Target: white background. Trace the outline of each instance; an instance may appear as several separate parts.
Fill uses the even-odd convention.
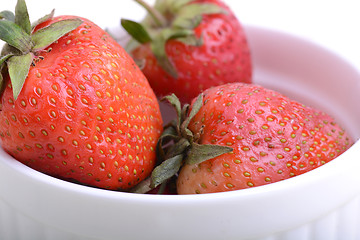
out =
[[[284,31],[310,40],[325,47],[347,59],[360,70],[360,21],[359,0],[224,0],[230,6],[244,25],[254,25]],[[27,0],[31,21],[33,21],[49,12],[54,8],[56,9],[56,15],[65,14],[82,16],[91,20],[104,28],[117,29],[121,18],[128,18],[136,20],[140,20],[145,13],[143,9],[132,0],[103,0],[99,1],[77,0]],[[0,8],[3,9],[13,10],[17,0],[1,0]],[[148,0],[149,4],[155,0]]]

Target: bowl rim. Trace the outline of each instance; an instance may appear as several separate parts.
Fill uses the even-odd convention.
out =
[[[325,177],[324,173],[336,169],[339,164],[344,165],[348,165],[350,170],[354,168],[347,164],[342,164],[342,162],[350,161],[353,158],[347,156],[356,154],[358,148],[360,150],[360,141],[358,140],[345,152],[331,161],[317,168],[310,171],[294,177],[269,184],[250,188],[224,192],[200,194],[188,194],[184,195],[172,194],[141,194],[122,191],[110,190],[93,187],[71,182],[57,178],[35,170],[23,164],[7,153],[0,147],[0,167],[5,165],[8,170],[12,170],[20,174],[25,178],[34,180],[41,184],[50,186],[50,185],[69,192],[75,192],[79,194],[83,194],[95,197],[115,199],[121,199],[125,200],[151,202],[157,201],[161,204],[171,201],[172,202],[177,200],[181,202],[188,201],[211,201],[223,198],[229,198],[238,197],[242,198],[247,197],[252,197],[270,192],[274,193],[278,191],[283,191],[287,189],[293,189],[295,184],[308,184],[318,179]],[[3,158],[4,154],[7,158]]]

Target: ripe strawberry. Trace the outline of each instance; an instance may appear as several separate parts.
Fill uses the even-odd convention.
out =
[[[83,184],[110,189],[127,189],[135,185],[150,174],[155,164],[155,146],[162,129],[162,121],[157,100],[145,77],[125,51],[104,31],[89,20],[72,16],[62,16],[54,18],[50,15],[41,20],[37,26],[31,27],[28,20],[16,15],[13,23],[11,18],[0,21],[0,38],[8,42],[3,50],[2,61],[3,82],[6,84],[1,97],[0,128],[0,139],[2,147],[16,159],[32,168],[56,177],[74,180]],[[5,28],[20,36],[22,42],[13,42],[11,37],[6,37]],[[27,13],[25,1],[19,0],[15,13]]]
[[[150,13],[141,24],[122,19],[122,25],[137,42],[131,41],[128,46],[133,58],[142,64],[142,70],[149,81],[157,96],[161,97],[173,93],[177,95],[183,103],[188,103],[202,91],[210,87],[230,82],[240,82],[251,83],[252,68],[251,63],[251,58],[246,36],[240,23],[229,7],[219,0],[187,0],[183,1],[165,0],[158,0],[153,9],[140,0],[136,0],[147,8]]]
[[[193,102],[192,109],[196,109],[183,124],[170,127],[174,130],[165,130],[173,136],[179,131],[184,138],[188,140],[188,144],[181,151],[182,156],[188,164],[184,164],[181,169],[177,181],[177,190],[179,194],[209,193],[243,189],[272,183],[305,173],[330,161],[345,151],[352,143],[351,139],[334,121],[330,116],[322,112],[303,105],[276,92],[256,85],[237,83],[232,83],[207,89],[203,94],[204,98]],[[199,159],[206,151],[199,155],[194,154],[194,149],[200,146],[213,146],[215,145],[231,147],[232,151],[213,158]],[[174,172],[165,161],[159,167],[154,169],[153,178],[154,186],[166,178],[161,176]],[[176,172],[180,167],[183,160],[179,160],[176,164]],[[175,154],[167,152],[167,158],[174,159]],[[173,137],[176,141],[180,142],[179,138]]]

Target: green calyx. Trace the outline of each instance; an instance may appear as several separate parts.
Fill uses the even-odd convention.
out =
[[[15,14],[10,11],[4,11],[0,12],[0,39],[6,43],[1,51],[0,60],[0,86],[2,90],[4,80],[3,73],[7,70],[12,83],[14,99],[16,100],[23,86],[31,65],[38,56],[40,52],[57,40],[61,37],[80,26],[83,20],[78,19],[70,19],[59,21],[34,32],[34,28],[39,24],[44,22],[52,18],[54,14],[54,11],[40,19],[33,24],[30,23],[29,17],[26,4],[24,0],[18,0],[15,10]]]
[[[167,182],[171,178],[176,175],[184,164],[199,164],[203,162],[233,151],[234,150],[230,147],[220,145],[204,144],[199,143],[200,138],[202,133],[200,132],[194,134],[188,127],[191,121],[199,111],[203,105],[203,94],[200,94],[192,106],[191,111],[189,105],[185,104],[182,109],[179,99],[173,94],[162,99],[169,102],[176,109],[177,118],[167,125],[158,141],[157,148],[157,158],[160,163],[153,171],[150,178],[139,184],[133,191],[137,193],[144,193],[158,186]]]
[[[168,40],[175,39],[189,45],[198,46],[202,45],[202,37],[197,37],[195,34],[194,29],[201,23],[203,15],[210,14],[226,14],[226,10],[215,4],[209,3],[198,3],[193,0],[156,0],[154,7],[150,6],[142,0],[135,0],[147,10],[148,16],[140,23],[135,22],[130,20],[122,19],[121,24],[126,31],[131,35],[133,39],[129,43],[127,47],[128,52],[132,50],[140,44],[150,43],[151,49],[159,64],[168,74],[175,78],[178,76],[176,69],[169,60],[165,50],[165,45]]]

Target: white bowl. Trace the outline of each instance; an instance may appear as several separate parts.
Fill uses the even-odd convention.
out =
[[[359,157],[360,143],[357,142],[341,156],[326,165],[305,174],[284,181],[250,189],[221,193],[198,195],[151,195],[126,193],[97,189],[63,181],[35,171],[21,164],[0,149],[0,239],[8,240],[49,239],[124,239],[129,240],[136,239],[181,240],[185,239],[228,240],[250,239],[267,240],[308,240],[312,239],[329,240],[360,240],[360,176],[358,172],[360,165]],[[360,101],[360,73],[344,60],[319,46],[293,36],[256,27],[247,26],[246,29],[253,54],[255,82],[277,90],[305,103],[322,109],[335,116],[354,138],[358,139],[360,135],[360,109],[357,105]]]

